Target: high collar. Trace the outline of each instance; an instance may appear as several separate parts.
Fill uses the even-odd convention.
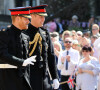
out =
[[[31,24],[29,24],[28,30],[31,32],[38,32],[39,30],[39,28],[37,28]]]
[[[19,34],[23,31],[17,28],[17,27],[12,24],[11,26],[11,30],[17,35],[21,35]]]

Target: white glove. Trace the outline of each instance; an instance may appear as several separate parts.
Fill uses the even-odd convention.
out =
[[[32,56],[28,58],[23,62],[22,66],[27,66],[29,64],[34,65],[34,62],[36,62],[36,58],[35,60],[36,56]]]
[[[54,89],[58,89],[60,84],[59,83],[58,79],[54,79],[53,81],[53,85]]]

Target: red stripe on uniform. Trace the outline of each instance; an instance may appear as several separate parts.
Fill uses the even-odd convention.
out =
[[[37,12],[46,12],[46,10],[44,9],[36,9],[34,10],[30,10],[30,13]]]
[[[12,15],[24,14],[29,14],[29,11],[12,11],[11,14]]]

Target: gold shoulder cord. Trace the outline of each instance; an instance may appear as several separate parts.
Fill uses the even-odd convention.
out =
[[[42,53],[42,38],[40,34],[38,33],[37,32],[34,38],[32,42],[31,40],[29,43],[29,49],[33,43],[34,45],[32,50],[29,54],[30,57],[33,53],[37,45],[37,42],[39,42],[40,48],[41,49],[40,54]]]

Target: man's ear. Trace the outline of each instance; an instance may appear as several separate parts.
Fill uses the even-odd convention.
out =
[[[21,21],[19,20],[23,17],[20,16],[18,16],[16,17],[17,21]]]
[[[16,21],[19,21],[20,17],[18,15],[16,18]]]

